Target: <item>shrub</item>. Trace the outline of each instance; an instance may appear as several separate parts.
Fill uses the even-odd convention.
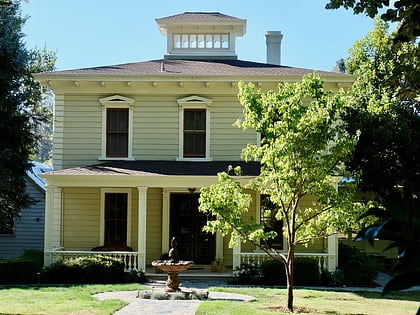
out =
[[[378,269],[375,261],[373,257],[362,252],[358,249],[354,247],[349,246],[345,244],[339,244],[338,269],[342,270],[344,274],[344,283],[351,285],[371,285],[376,278]]]
[[[21,258],[17,258],[15,259],[11,259],[0,261],[0,284],[30,284],[38,282],[38,276],[39,268],[38,264],[34,261],[29,260],[25,260]]]
[[[260,282],[261,277],[260,268],[257,264],[253,263],[245,264],[247,263],[243,263],[238,267],[236,267],[233,271],[233,277],[228,281],[232,284],[259,284]]]
[[[124,271],[124,264],[122,260],[118,258],[98,255],[99,256],[81,257],[73,258],[61,261],[44,268],[41,274],[41,283],[74,283],[119,283],[126,282],[129,278]]]
[[[320,284],[320,273],[318,263],[315,259],[304,257],[297,257],[294,262],[294,285],[306,285],[311,286]],[[262,283],[269,285],[286,285],[287,281],[286,280],[285,269],[283,263],[277,260],[270,260],[264,261],[261,265]]]

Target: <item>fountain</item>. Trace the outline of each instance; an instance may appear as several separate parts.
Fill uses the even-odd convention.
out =
[[[194,261],[187,261],[179,260],[179,257],[177,247],[177,242],[174,236],[171,241],[171,248],[169,252],[169,260],[157,260],[152,262],[152,266],[153,266],[167,273],[168,277],[166,282],[166,286],[165,292],[176,292],[180,291],[179,287],[180,283],[179,281],[178,274],[183,271],[188,269],[190,266],[194,265]]]

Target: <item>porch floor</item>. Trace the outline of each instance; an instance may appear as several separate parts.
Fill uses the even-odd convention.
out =
[[[195,265],[190,268],[184,271],[179,274],[180,279],[192,279],[190,280],[200,279],[229,280],[232,276],[232,267],[225,267],[224,272],[213,272],[210,265]],[[166,279],[168,275],[164,272],[158,272],[154,266],[148,265],[146,268],[146,277],[149,279]]]

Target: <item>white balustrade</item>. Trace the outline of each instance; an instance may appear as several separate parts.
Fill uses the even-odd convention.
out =
[[[105,256],[114,257],[120,258],[124,263],[125,267],[125,271],[128,272],[134,270],[139,270],[139,252],[113,251],[72,251],[54,250],[51,251],[45,251],[45,255],[50,255],[52,263],[63,260],[76,257],[84,257],[101,255]]]
[[[243,252],[239,254],[240,258],[240,263],[248,264],[253,263],[259,265],[264,261],[268,260],[272,260],[274,259],[264,252]],[[332,256],[336,256],[331,254],[325,253],[295,253],[295,257],[306,257],[311,258],[317,260],[320,270],[326,269],[329,270],[331,266],[328,265],[329,259]],[[287,257],[287,253],[285,252],[280,253]],[[237,265],[233,268],[238,267]]]

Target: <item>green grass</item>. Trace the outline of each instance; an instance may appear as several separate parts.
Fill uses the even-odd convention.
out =
[[[120,285],[84,285],[62,286],[10,286],[0,287],[0,314],[111,314],[124,306],[126,302],[117,299],[100,301],[91,295],[100,292],[116,291],[145,290],[146,287],[135,284],[122,284]],[[305,314],[415,314],[420,304],[420,291],[396,293],[382,296],[378,293],[362,292],[357,293],[300,289],[295,289],[295,308],[306,310]],[[223,301],[206,301],[200,304],[197,315],[216,314],[235,314],[239,315],[266,314],[286,314],[281,310],[286,304],[286,290],[274,288],[242,287],[240,288],[210,288],[211,291],[229,292],[250,295],[255,297],[255,301],[247,302]]]
[[[84,285],[62,286],[23,286],[15,287],[10,286],[4,287],[0,287],[0,314],[76,314],[80,315],[85,314],[111,314],[126,305],[126,302],[119,300],[110,300],[100,301],[91,295],[97,293],[111,291],[122,291],[135,290],[139,289],[139,284],[122,284],[120,285]]]
[[[415,314],[420,305],[420,291],[396,293],[383,296],[379,293],[369,292],[350,292],[328,291],[301,289],[295,289],[294,294],[294,300],[295,310],[304,310],[303,314],[385,314]],[[210,290],[214,291],[229,292],[250,295],[255,297],[255,301],[243,303],[227,301],[209,301],[201,303],[197,315],[220,314],[235,314],[240,315],[245,314],[249,315],[256,314],[288,314],[282,309],[286,306],[287,296],[286,289],[258,288],[211,288]]]

